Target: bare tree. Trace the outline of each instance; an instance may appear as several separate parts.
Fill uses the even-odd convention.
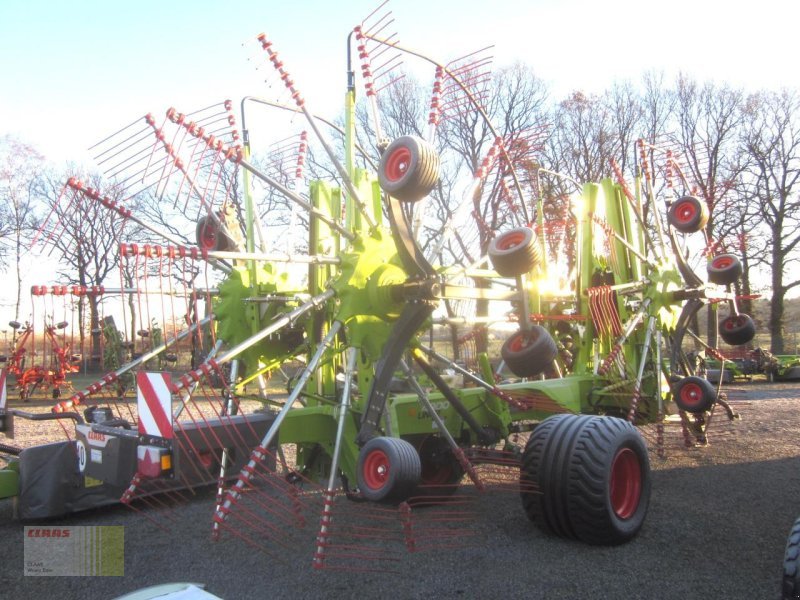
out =
[[[727,236],[736,233],[739,220],[737,212],[731,209],[738,204],[736,181],[742,170],[736,150],[738,130],[742,120],[741,110],[743,93],[739,90],[707,83],[702,85],[684,76],[679,76],[676,84],[675,121],[677,129],[676,137],[681,149],[683,162],[686,170],[679,193],[696,195],[708,204],[710,215],[706,228],[710,250]],[[716,345],[717,331],[715,319],[708,318],[707,336],[710,344]],[[713,307],[709,307],[709,318],[713,313]]]
[[[9,136],[0,138],[0,260],[5,260],[9,247],[13,258],[16,280],[16,295],[14,319],[19,321],[22,289],[22,259],[25,243],[33,230],[37,203],[35,189],[43,164],[43,157],[31,146]]]
[[[795,266],[800,258],[797,252],[800,241],[800,196],[796,187],[800,178],[800,99],[797,92],[785,90],[779,93],[759,93],[748,98],[742,113],[745,120],[741,143],[749,159],[745,176],[747,197],[763,223],[767,235],[764,249],[769,257],[772,294],[770,305],[769,329],[771,336],[771,352],[783,353],[785,343],[785,326],[784,303],[787,293],[800,284]]]
[[[63,185],[64,177],[50,175],[41,178],[37,191],[50,215],[44,226],[43,239],[54,246],[64,267],[59,274],[63,282],[87,288],[94,286],[104,286],[108,278],[117,271],[119,264],[119,245],[127,234],[136,235],[133,231],[135,227],[117,213],[109,210],[83,194]],[[89,312],[89,329],[91,336],[91,355],[96,358],[101,356],[100,295],[87,294],[79,296],[78,311],[81,351],[85,348],[86,320],[85,310]],[[102,182],[99,176],[92,176],[85,179],[87,186],[100,191]]]

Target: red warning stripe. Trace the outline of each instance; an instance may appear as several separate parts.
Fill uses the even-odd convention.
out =
[[[138,428],[139,432],[151,435],[158,435],[165,438],[172,438],[173,434],[173,429],[170,420],[163,407],[153,386],[149,376],[159,377],[163,378],[168,390],[169,386],[166,375],[154,373],[139,372],[137,375],[137,385],[146,403],[149,412],[158,429],[158,432],[151,431],[147,431],[140,415]]]

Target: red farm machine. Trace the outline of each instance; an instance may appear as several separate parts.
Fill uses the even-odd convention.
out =
[[[371,17],[351,37],[359,59],[373,141],[369,146],[357,127],[354,67],[349,70],[343,130],[312,115],[270,40],[259,35],[256,45],[285,88],[289,104],[246,97],[241,109],[263,107],[301,115],[310,131],[285,140],[258,158],[250,131],[239,134],[230,101],[190,115],[170,108],[162,120],[149,115],[96,146],[98,161],[109,177],[108,194],[72,178],[65,187],[58,210],[104,212],[121,240],[122,297],[136,298],[140,320],[163,320],[164,340],[56,405],[50,417],[75,420],[75,440],[27,450],[19,455],[21,516],[47,516],[113,502],[147,504],[180,488],[212,484],[218,489],[209,517],[215,536],[231,532],[260,547],[286,528],[308,533],[315,567],[330,566],[347,534],[332,518],[335,511],[395,515],[410,549],[422,549],[410,521],[478,491],[505,490],[520,494],[523,512],[546,532],[595,544],[618,544],[634,538],[644,522],[650,496],[650,465],[642,430],[661,448],[667,418],[677,423],[687,443],[703,442],[715,412],[734,418],[722,392],[698,374],[688,351],[718,352],[693,330],[694,315],[710,305],[719,316],[719,335],[728,344],[744,344],[754,336],[753,320],[739,312],[732,286],[742,271],[736,255],[702,256],[699,275],[686,259],[689,239],[703,239],[709,207],[692,194],[674,156],[643,140],[630,180],[613,164],[611,179],[580,185],[538,167],[536,134],[498,131],[485,114],[485,60],[474,56],[444,65],[406,49],[382,33],[382,20]],[[381,81],[373,62],[386,50],[426,61],[435,72],[428,125],[423,135],[384,136],[377,100]],[[452,173],[455,162],[437,136],[452,112],[471,115],[489,137],[478,168],[459,180],[460,194],[444,188],[442,172]],[[184,374],[147,371],[142,366],[194,338],[202,339],[203,355]],[[104,393],[135,371],[138,405]],[[158,224],[132,208],[146,196],[171,213]],[[41,489],[28,472],[46,466],[61,485]],[[305,182],[311,155],[332,175]],[[187,215],[195,245],[175,232]],[[4,406],[6,425],[15,412]],[[502,346],[490,343],[503,331]],[[287,386],[274,385],[285,374]]]

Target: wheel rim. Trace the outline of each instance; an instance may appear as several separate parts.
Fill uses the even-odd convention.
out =
[[[680,398],[683,404],[688,407],[695,407],[701,404],[703,396],[703,391],[700,386],[694,383],[687,383],[680,389]]]
[[[642,489],[642,478],[639,460],[635,452],[629,448],[623,448],[616,455],[613,462],[611,472],[610,498],[612,508],[616,516],[621,519],[627,519],[633,516],[638,508]]]
[[[698,214],[698,210],[694,203],[690,201],[681,201],[676,205],[675,215],[680,223],[689,223]]]
[[[403,178],[408,171],[411,161],[411,153],[409,149],[405,147],[399,147],[391,152],[386,162],[384,173],[387,179],[392,182],[396,182]]]
[[[363,467],[363,479],[365,484],[371,489],[375,490],[380,489],[385,486],[388,480],[390,467],[390,462],[388,456],[381,450],[373,450],[366,456]]]
[[[519,332],[510,339],[508,348],[513,352],[519,352],[529,346],[533,339],[533,334],[530,332]]]
[[[712,262],[712,267],[716,269],[722,270],[727,269],[733,265],[733,259],[727,256],[723,256],[715,258]]]
[[[496,245],[497,248],[504,251],[512,249],[518,246],[524,242],[525,236],[523,232],[517,231],[513,231],[503,235],[498,238]]]
[[[723,324],[725,331],[733,331],[739,329],[743,324],[745,320],[741,317],[733,316],[725,320]]]

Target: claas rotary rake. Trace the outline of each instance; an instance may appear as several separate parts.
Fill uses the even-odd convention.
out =
[[[85,483],[60,509],[73,510],[112,500],[158,508],[199,484],[217,485],[212,518],[215,536],[229,532],[258,547],[285,543],[285,530],[308,532],[316,567],[352,564],[352,556],[386,558],[364,549],[391,529],[411,551],[460,542],[459,521],[469,518],[468,498],[487,489],[519,493],[524,513],[545,531],[595,544],[617,544],[635,537],[645,519],[650,493],[649,456],[639,426],[654,426],[656,446],[663,448],[664,420],[671,414],[679,419],[687,443],[702,442],[717,407],[734,416],[721,390],[703,378],[685,350],[698,348],[718,356],[691,328],[700,308],[728,306],[718,332],[728,344],[746,344],[754,335],[753,320],[738,311],[732,287],[742,270],[735,255],[707,256],[708,277],[699,277],[684,256],[688,238],[702,236],[709,215],[706,203],[692,195],[673,155],[642,141],[637,176],[629,183],[614,164],[612,178],[577,186],[570,195],[550,191],[569,181],[540,168],[533,160],[545,131],[499,132],[485,114],[488,61],[481,52],[446,65],[405,49],[384,31],[388,18],[372,16],[353,32],[374,139],[369,151],[357,144],[354,68],[349,69],[341,150],[328,140],[330,127],[311,113],[269,38],[259,35],[257,45],[291,103],[247,97],[241,106],[265,105],[303,115],[310,131],[280,141],[264,160],[253,156],[248,132],[240,137],[230,102],[190,115],[171,108],[160,126],[151,114],[98,144],[98,161],[110,179],[107,195],[72,178],[65,188],[59,210],[78,212],[103,208],[121,238],[134,228],[142,240],[121,244],[121,297],[137,298],[139,319],[164,321],[164,341],[55,406],[55,416],[89,407],[63,458]],[[425,60],[436,70],[425,134],[384,138],[377,95],[390,94],[399,77],[373,67],[386,51]],[[473,115],[493,140],[455,202],[446,197],[441,174],[456,164],[436,136],[450,117]],[[195,364],[184,374],[147,371],[142,366],[191,339]],[[106,400],[102,392],[136,371],[138,409]],[[326,165],[333,178],[310,180],[307,193],[301,191],[310,157]],[[504,322],[507,335],[498,354],[487,344],[490,325]],[[196,244],[188,243],[176,223],[189,216]],[[274,373],[287,373],[288,390],[275,390]],[[442,342],[446,338],[472,344],[474,352]],[[52,219],[43,240],[57,234],[58,219]],[[431,226],[442,206],[451,217]],[[156,199],[160,225],[145,198]]]

